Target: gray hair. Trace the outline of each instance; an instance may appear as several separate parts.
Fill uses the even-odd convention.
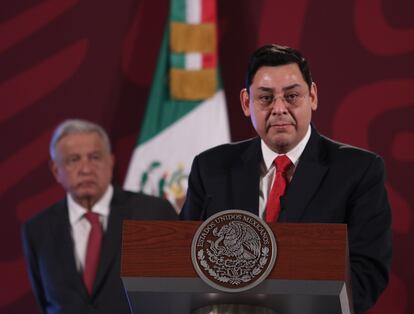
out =
[[[59,124],[56,128],[52,136],[49,147],[49,151],[51,159],[55,161],[56,155],[56,146],[59,141],[63,138],[68,135],[82,133],[91,133],[96,132],[102,139],[104,144],[108,150],[108,152],[111,152],[111,147],[109,138],[105,130],[100,126],[92,122],[86,120],[76,119],[68,119]]]

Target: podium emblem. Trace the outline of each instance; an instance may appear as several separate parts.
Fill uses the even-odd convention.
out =
[[[195,269],[200,278],[209,285],[219,290],[227,292],[238,292],[250,289],[262,282],[269,274],[273,268],[276,259],[277,251],[275,236],[267,224],[257,216],[249,212],[241,210],[226,210],[213,215],[200,226],[195,235],[192,242],[192,261]]]

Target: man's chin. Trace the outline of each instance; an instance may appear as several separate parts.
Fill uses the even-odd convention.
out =
[[[80,199],[95,199],[98,195],[98,190],[97,192],[96,188],[81,188],[83,189],[78,189],[78,191],[76,193],[77,198]]]
[[[98,189],[96,184],[81,184],[83,185],[78,185],[76,190],[79,195],[83,194],[87,195],[88,194],[93,194],[97,192],[97,188]]]
[[[94,204],[98,201],[98,193],[96,193],[96,191],[92,193],[92,192],[83,191],[81,192],[76,194],[76,195],[74,198],[77,203],[84,207],[88,209],[91,209]]]
[[[274,151],[278,153],[287,153],[291,148],[291,142],[289,138],[283,136],[279,136],[276,138],[271,138],[269,142],[267,143],[270,148]]]

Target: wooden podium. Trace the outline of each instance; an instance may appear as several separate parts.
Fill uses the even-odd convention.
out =
[[[349,275],[347,236],[346,224],[302,224],[284,223],[269,225],[276,236],[277,248],[277,257],[275,266],[267,279],[253,289],[238,293],[227,293],[216,290],[205,283],[197,276],[191,261],[191,245],[193,236],[202,222],[198,221],[135,221],[129,220],[124,222],[122,250],[121,275],[133,312],[140,314],[189,314],[199,308],[214,304],[239,304],[256,305],[273,309],[276,313],[287,314],[353,313]]]

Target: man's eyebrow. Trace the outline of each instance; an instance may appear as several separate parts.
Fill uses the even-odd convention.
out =
[[[301,85],[297,83],[290,85],[283,88],[281,89],[284,91],[290,90],[296,88],[296,87],[300,87]]]
[[[287,91],[298,87],[301,87],[301,84],[297,83],[293,83],[295,84],[292,84],[282,88],[283,91]],[[274,92],[274,89],[270,87],[260,86],[257,88],[259,91],[268,92]]]
[[[257,88],[259,91],[268,92],[273,92],[274,90],[273,88],[267,87],[259,87]]]

